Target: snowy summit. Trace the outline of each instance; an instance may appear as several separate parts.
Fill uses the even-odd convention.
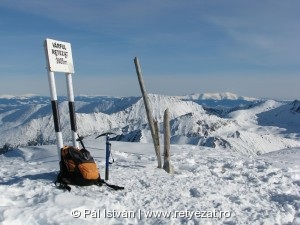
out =
[[[49,97],[38,96],[0,98],[0,129],[2,136],[1,142],[0,169],[0,222],[5,225],[18,224],[162,224],[300,224],[300,129],[299,101],[277,101],[235,97],[230,95],[225,98],[208,95],[192,95],[196,98],[155,95],[149,95],[153,110],[153,114],[159,123],[161,146],[163,150],[163,111],[168,107],[170,111],[171,145],[171,162],[174,167],[174,174],[170,175],[162,169],[158,169],[156,159],[142,99],[138,97],[77,96],[75,101],[79,135],[84,136],[85,147],[90,151],[96,162],[103,179],[105,172],[105,138],[94,139],[97,135],[109,131],[116,133],[111,140],[112,156],[108,183],[125,187],[125,190],[115,191],[106,186],[72,186],[71,192],[57,188],[54,183],[59,171],[59,160],[55,143],[55,137]],[[71,144],[70,128],[67,99],[59,98],[59,108],[65,144]]]

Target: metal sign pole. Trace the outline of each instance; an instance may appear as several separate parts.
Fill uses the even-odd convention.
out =
[[[63,146],[63,141],[61,129],[59,113],[57,98],[56,86],[55,83],[54,72],[52,72],[48,70],[48,77],[50,90],[51,98],[51,103],[53,115],[54,125],[55,130],[56,134],[57,144],[57,149],[59,158],[60,160],[61,155],[60,150]]]
[[[73,147],[78,148],[79,148],[79,145],[77,141],[76,142],[77,137],[77,133],[76,116],[75,112],[74,95],[73,91],[72,74],[70,73],[66,73],[67,88],[68,92],[69,106],[70,119],[72,134]]]

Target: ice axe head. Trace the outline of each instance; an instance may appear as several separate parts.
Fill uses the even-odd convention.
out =
[[[79,141],[81,144],[83,148],[84,150],[85,148],[83,141],[81,141],[85,138],[83,136],[79,136],[77,133],[78,139],[77,137],[76,141]]]
[[[112,134],[116,134],[111,132],[107,132],[102,134],[101,134],[96,137],[95,139],[100,138],[98,137],[107,136]]]
[[[77,136],[79,137],[75,140],[77,141],[81,141],[85,138],[82,136]]]

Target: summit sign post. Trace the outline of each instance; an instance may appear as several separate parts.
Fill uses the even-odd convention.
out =
[[[46,56],[46,60],[48,75],[49,85],[51,97],[51,101],[53,116],[55,132],[56,132],[57,146],[58,154],[60,157],[60,149],[64,146],[63,141],[61,129],[57,96],[54,72],[60,72],[65,73],[66,77],[68,97],[69,101],[69,108],[71,128],[72,132],[73,146],[78,149],[77,134],[76,116],[75,112],[74,97],[73,90],[72,75],[74,72],[74,68],[72,55],[71,44],[66,42],[59,41],[51,39],[46,39],[44,43],[45,52]]]
[[[72,54],[71,45],[70,43],[58,41],[50,39],[46,39],[45,43],[46,53],[48,63],[50,71],[55,72],[74,73],[74,68]]]

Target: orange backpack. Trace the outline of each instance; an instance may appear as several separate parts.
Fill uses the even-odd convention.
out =
[[[94,160],[89,151],[84,148],[82,149],[75,148],[71,146],[66,146],[61,148],[61,152],[60,171],[54,184],[59,188],[66,189],[70,192],[71,188],[68,184],[81,186],[96,185],[101,186],[104,184],[109,187],[115,190],[122,190],[125,188],[115,185],[109,184],[102,179],[101,178],[96,164]]]
[[[96,164],[93,158],[88,150],[84,149],[78,149],[71,146],[66,146],[61,149],[60,172],[56,182],[67,184],[71,184],[75,185],[84,186],[96,184],[99,184],[101,180],[99,172]]]

